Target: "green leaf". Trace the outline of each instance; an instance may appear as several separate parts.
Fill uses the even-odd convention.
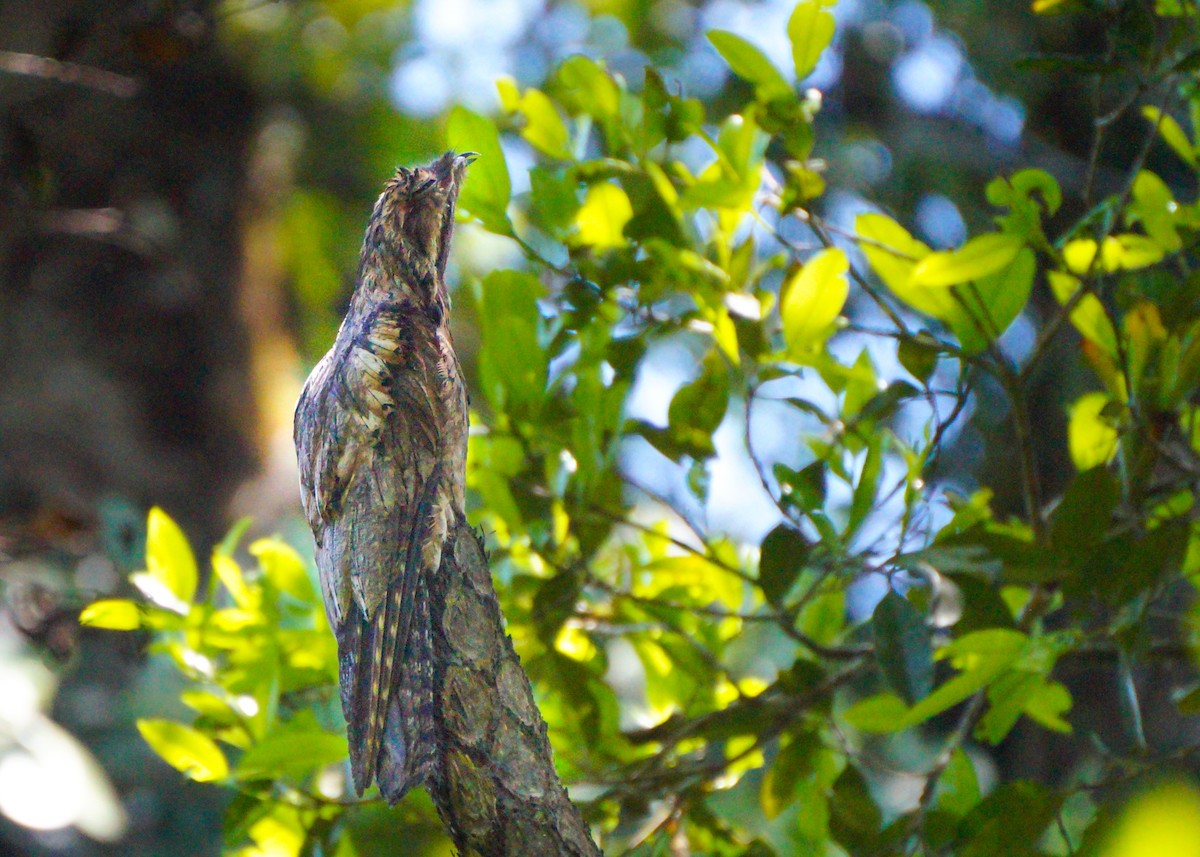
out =
[[[901,340],[898,350],[898,358],[902,366],[915,378],[923,384],[927,383],[936,368],[940,353],[935,341],[927,333],[921,332],[916,339],[905,338]]]
[[[955,293],[963,308],[965,317],[947,319],[965,351],[969,353],[977,353],[987,348],[990,343],[1001,336],[1023,310],[1030,296],[1036,270],[1036,262],[1033,252],[1022,248],[1011,263],[999,271],[962,286],[955,287]]]
[[[782,604],[803,569],[811,550],[811,544],[799,531],[786,524],[778,524],[763,540],[760,548],[759,583],[769,603],[777,605]]]
[[[1073,565],[1083,564],[1091,550],[1099,544],[1108,531],[1114,509],[1120,496],[1120,487],[1114,477],[1103,467],[1095,467],[1077,475],[1068,487],[1062,500],[1056,508],[1051,519],[1050,544],[1063,561]]]
[[[1117,359],[1118,353],[1117,336],[1111,321],[1099,299],[1093,294],[1086,294],[1079,299],[1071,313],[1071,322],[1084,338],[1095,344],[1104,354],[1113,359]],[[1078,278],[1064,272],[1050,271],[1046,277],[1052,291],[1060,304],[1066,305],[1083,285]]]
[[[1079,471],[1085,471],[1107,464],[1117,452],[1119,434],[1111,419],[1102,414],[1112,401],[1106,393],[1093,392],[1082,395],[1070,408],[1068,426],[1068,449],[1073,462]]]
[[[140,733],[154,751],[170,765],[195,781],[204,782],[224,779],[229,773],[226,757],[212,739],[193,728],[173,721],[158,719],[137,719],[137,726]]]
[[[755,85],[759,99],[765,101],[794,95],[792,85],[784,79],[781,73],[757,47],[734,33],[718,30],[712,30],[707,33],[708,39],[730,66],[734,73]]]
[[[1142,108],[1142,115],[1153,124],[1157,125],[1159,133],[1170,148],[1183,160],[1194,169],[1200,169],[1200,159],[1198,159],[1197,147],[1192,144],[1184,130],[1172,116],[1163,113],[1156,107],[1148,105]]]
[[[881,214],[867,213],[856,218],[856,231],[860,239],[860,247],[871,267],[891,292],[910,306],[944,322],[952,318],[965,317],[961,308],[950,291],[944,288],[927,288],[914,283],[913,273],[917,264],[930,255],[931,251],[927,245],[915,239],[902,227],[893,220]]]
[[[1002,233],[994,233],[973,238],[957,250],[936,252],[928,255],[917,264],[912,273],[913,284],[920,286],[934,287],[956,285],[979,279],[1002,270],[1013,262],[1024,243],[1019,237]]]
[[[1126,217],[1130,223],[1140,222],[1148,235],[1169,254],[1181,250],[1182,242],[1175,225],[1175,213],[1178,207],[1170,188],[1155,173],[1143,169],[1137,176],[1133,184],[1131,201],[1126,210]]]
[[[588,57],[576,54],[565,59],[554,74],[559,88],[557,91],[563,102],[573,114],[584,113],[602,120],[616,118],[620,107],[620,90],[610,74],[596,61]]]
[[[763,779],[760,791],[760,800],[764,815],[769,819],[774,819],[790,804],[796,800],[798,784],[812,773],[814,754],[822,748],[819,739],[810,732],[802,732],[780,749]]]
[[[905,598],[892,589],[876,604],[871,623],[875,641],[875,654],[877,662],[889,686],[910,705],[927,696],[932,689],[934,674],[931,635],[923,615]]]
[[[212,558],[212,568],[215,575],[221,582],[239,607],[250,607],[252,603],[250,591],[245,581],[242,569],[232,557],[226,554],[215,552]]]
[[[561,160],[570,160],[572,156],[569,146],[569,135],[566,127],[554,104],[545,93],[535,88],[529,88],[521,98],[516,109],[525,117],[526,123],[520,135],[536,149],[549,157]]]
[[[968,634],[938,651],[938,659],[949,657],[953,666],[960,670],[959,674],[948,680],[910,709],[903,726],[916,725],[962,702],[994,680],[1019,658],[1025,648],[1028,638],[1020,632],[1004,629],[989,629]]]
[[[958,857],[996,857],[1000,855],[1021,855],[1037,853],[1031,849],[1054,819],[1063,797],[1038,783],[1019,780],[1000,785],[960,822],[958,827],[959,847],[952,850]]]
[[[873,509],[878,491],[887,444],[888,435],[884,433],[872,433],[867,442],[867,451],[858,480],[855,485],[848,518],[844,533],[846,539],[852,539]],[[873,417],[870,411],[875,410],[874,403],[879,401],[878,397],[865,405],[856,418],[860,421]],[[888,389],[898,388],[900,384],[893,384]]]
[[[529,273],[510,270],[494,270],[486,276],[480,286],[480,303],[478,314],[482,343],[479,366],[481,386],[490,403],[499,411],[512,411],[519,414],[536,413],[545,394],[548,372],[547,356],[538,339],[538,301],[545,293],[545,289],[538,279]]]
[[[821,55],[831,42],[835,29],[835,18],[822,7],[831,4],[817,0],[804,0],[795,7],[788,21],[787,33],[791,43],[796,76],[797,80],[804,80],[815,68]]]
[[[493,121],[460,106],[455,106],[447,119],[447,138],[450,146],[457,151],[475,151],[480,156],[469,168],[458,199],[458,207],[479,219],[486,229],[500,235],[513,236],[513,228],[506,212],[511,194],[511,183],[506,162],[500,144],[498,131]]]
[[[623,189],[611,182],[602,182],[589,187],[584,203],[575,216],[578,228],[577,243],[602,249],[619,247],[625,244],[624,228],[633,216],[633,210],[629,198]]]
[[[938,782],[936,800],[938,808],[957,817],[963,816],[977,805],[982,797],[977,774],[968,754],[960,747],[954,749],[949,762]]]
[[[233,774],[238,780],[276,779],[283,777],[302,778],[318,768],[341,762],[347,757],[348,750],[346,737],[321,730],[311,710],[303,710],[290,722],[277,725],[261,740],[252,746],[240,759]]]
[[[306,603],[316,603],[317,597],[303,560],[291,546],[278,539],[259,539],[249,546],[249,553],[257,558],[265,576],[276,588]]]
[[[854,764],[847,764],[833,786],[833,798],[830,802],[830,832],[849,854],[860,855],[880,853],[880,833],[882,825],[882,815],[865,779]]]
[[[195,559],[186,537],[176,524],[161,508],[155,507],[149,511],[147,530],[147,573],[154,579],[159,582],[184,605],[190,604],[194,597],[198,581],[198,572]]]
[[[906,728],[909,711],[903,700],[891,693],[881,693],[858,701],[843,712],[842,717],[849,725],[861,731],[871,733],[890,733]]]
[[[123,599],[107,599],[94,602],[83,609],[79,618],[80,623],[85,626],[113,630],[130,631],[140,627],[140,613],[137,603]]]
[[[712,435],[722,422],[728,406],[729,370],[723,358],[715,349],[711,349],[703,362],[699,377],[679,389],[671,400],[668,411],[668,420],[673,439],[697,459],[706,458],[714,453]]]
[[[781,310],[784,332],[789,358],[806,359],[818,351],[831,332],[832,326],[845,303],[849,289],[847,274],[849,263],[844,252],[836,247],[821,251],[808,260],[799,271],[786,282],[782,289]]]

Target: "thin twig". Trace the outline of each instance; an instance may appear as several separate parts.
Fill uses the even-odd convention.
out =
[[[62,61],[43,56],[0,49],[0,71],[51,80],[70,85],[76,85],[121,98],[130,98],[137,93],[141,85],[139,81],[131,77],[92,66]]]

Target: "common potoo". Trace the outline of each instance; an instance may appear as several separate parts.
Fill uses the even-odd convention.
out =
[[[410,789],[428,782],[438,774],[433,645],[428,586],[440,567],[443,544],[456,516],[463,515],[468,416],[466,393],[448,327],[449,300],[444,280],[459,184],[473,155],[450,152],[426,167],[398,170],[377,200],[365,234],[355,290],[335,343],[309,376],[297,406],[294,426],[304,510],[314,534],[325,607],[339,647],[341,699],[347,723],[352,772],[358,795],[375,780],[391,804]]]

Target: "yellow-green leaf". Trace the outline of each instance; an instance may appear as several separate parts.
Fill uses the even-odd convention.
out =
[[[571,158],[568,131],[560,115],[552,102],[546,94],[532,87],[521,98],[516,110],[526,117],[526,124],[520,133],[534,148],[551,157],[565,160]]]
[[[952,296],[946,289],[931,289],[914,286],[912,274],[916,265],[932,252],[929,247],[913,237],[903,227],[887,216],[868,212],[856,218],[856,231],[860,238],[860,246],[871,267],[891,292],[915,309],[941,319],[953,314],[956,306]]]
[[[1168,114],[1164,114],[1156,107],[1147,105],[1142,108],[1142,113],[1144,117],[1157,126],[1159,133],[1170,148],[1182,159],[1194,169],[1200,169],[1200,158],[1198,158],[1197,147],[1192,144],[1186,133],[1176,120]]]
[[[794,94],[792,86],[760,49],[738,35],[726,31],[714,30],[706,33],[709,40],[737,75],[754,84],[760,98],[766,101]]]
[[[299,555],[292,547],[278,539],[260,539],[249,546],[249,552],[257,558],[266,578],[280,590],[308,603],[314,602],[316,598],[315,593],[304,562]]]
[[[1103,353],[1115,359],[1118,354],[1117,339],[1113,326],[1101,302],[1093,294],[1086,294],[1078,301],[1070,316],[1071,322],[1084,337],[1097,345]],[[1082,286],[1081,280],[1064,272],[1052,271],[1047,276],[1048,282],[1059,303],[1065,305]]]
[[[1165,182],[1154,173],[1148,170],[1142,170],[1135,179],[1132,189],[1132,201],[1127,210],[1129,218],[1140,222],[1148,235],[1153,239],[1167,252],[1176,252],[1182,248],[1182,242],[1174,224],[1174,212],[1177,208],[1172,192]]]
[[[584,202],[576,216],[578,228],[578,241],[582,244],[602,248],[618,247],[625,243],[623,229],[633,215],[632,205],[624,190],[609,182],[601,182],[590,187]]]
[[[858,701],[843,713],[843,719],[855,728],[867,733],[890,733],[906,728],[909,709],[902,699],[888,691]]]
[[[108,599],[94,602],[83,609],[80,615],[80,623],[85,626],[122,631],[134,630],[140,626],[140,613],[138,607],[134,602],[123,599]]]
[[[156,753],[170,765],[195,781],[205,782],[223,779],[230,773],[226,757],[214,741],[194,728],[170,720],[154,719],[138,719],[137,724],[139,732]]]
[[[181,603],[190,603],[195,595],[198,579],[198,572],[195,559],[186,537],[176,523],[160,508],[155,507],[149,511],[147,535],[147,574],[163,584]]]
[[[1109,237],[1103,245],[1102,260],[1106,271],[1125,270],[1135,270],[1153,265],[1162,260],[1165,254],[1163,247],[1151,238],[1133,233],[1128,233]]]
[[[835,28],[835,18],[822,7],[829,4],[814,0],[804,0],[795,7],[789,19],[787,31],[791,44],[797,80],[804,80],[815,68],[821,55],[831,42]]]
[[[1110,420],[1104,418],[1100,413],[1111,400],[1105,393],[1093,392],[1082,396],[1071,406],[1068,427],[1068,445],[1071,458],[1078,470],[1082,472],[1110,461],[1117,449],[1118,433]]]
[[[847,299],[849,287],[846,275],[849,268],[849,262],[844,252],[836,247],[821,251],[812,257],[784,286],[781,310],[784,333],[789,355],[793,357],[803,357],[816,351],[828,336],[831,328]]]
[[[212,556],[212,567],[214,572],[239,607],[247,607],[250,603],[251,599],[249,590],[246,584],[242,570],[236,561],[229,555],[218,553]]]
[[[1190,783],[1181,781],[1162,783],[1135,797],[1122,813],[1119,822],[1105,839],[1103,848],[1099,850],[1100,857],[1182,857],[1194,854],[1193,844],[1200,841],[1200,792]]]
[[[977,236],[957,250],[932,253],[918,263],[912,274],[914,284],[932,287],[962,284],[1000,271],[1012,262],[1022,247],[1022,240],[1016,236],[1000,233]]]

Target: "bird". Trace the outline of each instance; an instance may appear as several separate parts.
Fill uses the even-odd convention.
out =
[[[464,518],[465,466],[468,430],[468,396],[449,329],[450,300],[445,281],[459,188],[474,154],[448,152],[425,167],[398,168],[377,199],[367,225],[353,294],[334,344],[309,375],[296,408],[294,426],[303,511],[312,530],[326,616],[338,643],[340,697],[346,721],[352,779],[359,797],[374,782],[391,805],[412,788],[435,784],[440,776],[435,686],[437,667],[430,591],[442,569],[442,551],[456,521]]]

